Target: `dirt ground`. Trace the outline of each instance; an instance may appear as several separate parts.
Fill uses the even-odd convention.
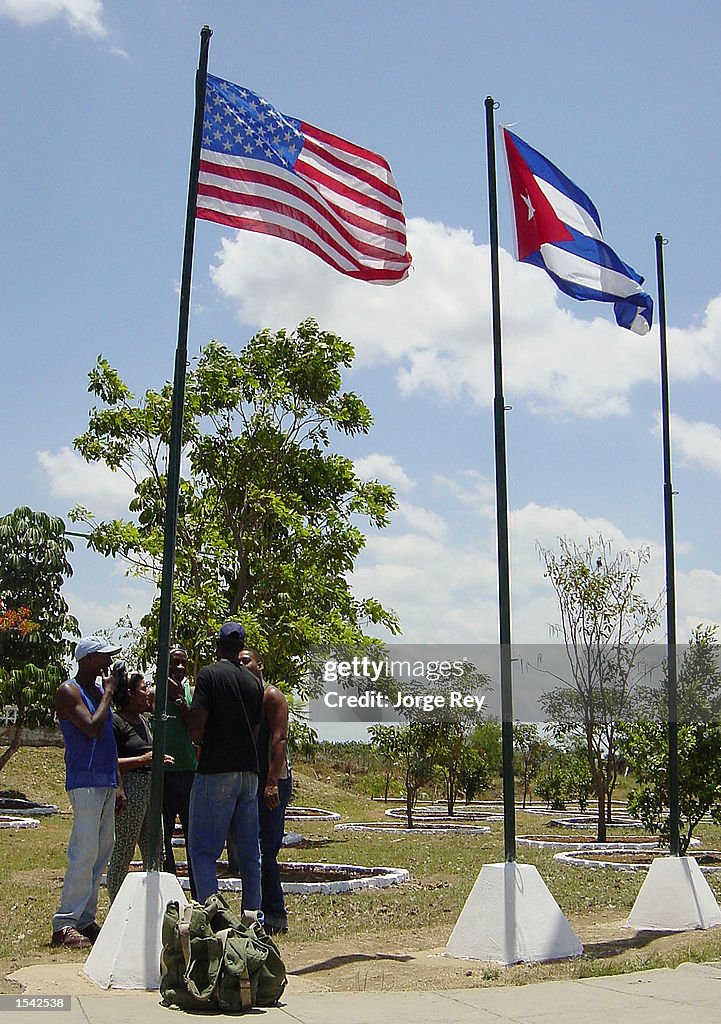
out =
[[[577,961],[503,968],[490,964],[448,958],[443,955],[448,929],[444,926],[435,934],[427,931],[416,948],[408,949],[407,935],[389,933],[379,949],[378,938],[361,933],[345,941],[279,944],[295,991],[316,992],[349,991],[426,991],[528,983],[573,977],[578,965]],[[709,934],[701,932],[673,934],[633,933],[624,928],[624,918],[610,915],[602,919],[571,922],[585,948],[584,961],[603,959],[615,964],[610,970],[639,969],[645,959],[657,953],[678,952],[680,959],[693,958],[693,949]],[[40,962],[37,956],[0,961],[0,993],[18,992],[18,987],[6,979],[9,973]],[[86,959],[81,953],[57,952],[49,948],[43,963],[58,965],[77,963],[79,967]],[[86,986],[90,983],[78,977],[78,984]]]
[[[537,965],[520,965],[503,969],[496,965],[449,958],[443,954],[448,936],[446,926],[433,935],[427,932],[416,948],[408,950],[407,938],[388,936],[379,950],[377,937],[356,935],[351,943],[317,943],[293,946],[282,950],[289,974],[303,982],[304,991],[369,991],[436,990],[524,983],[565,978],[573,975],[574,962]],[[609,959],[617,966],[608,971],[623,970],[622,964],[630,962],[636,967],[642,966],[642,960],[661,952],[678,951],[682,960],[709,933],[635,933],[625,928],[625,917],[609,916],[602,919],[571,922],[584,947],[584,959]]]

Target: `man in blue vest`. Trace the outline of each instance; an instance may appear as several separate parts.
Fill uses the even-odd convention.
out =
[[[114,845],[114,816],[126,803],[117,762],[117,752],[112,724],[111,701],[117,681],[118,672],[109,672],[112,657],[121,649],[99,636],[89,636],[80,640],[74,652],[78,667],[75,677],[60,685],[56,694],[55,705],[65,744],[66,788],[73,811],[73,825],[68,848],[68,865],[64,880],[60,906],[52,922],[52,945],[78,948],[93,944],[100,930],[95,920],[101,877],[107,866]]]

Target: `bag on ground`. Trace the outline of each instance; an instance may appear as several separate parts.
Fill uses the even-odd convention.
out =
[[[270,1006],[278,1001],[287,983],[285,968],[277,946],[265,933],[255,916],[249,913],[239,920],[220,894],[214,894],[202,905],[191,901],[183,910],[176,901],[168,903],[163,919],[160,990],[164,1005],[173,1005],[188,1010],[220,1010],[228,1012],[241,1012],[256,1006]]]

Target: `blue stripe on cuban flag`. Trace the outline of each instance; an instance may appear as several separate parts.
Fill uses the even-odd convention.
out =
[[[651,326],[653,305],[651,297],[641,288],[644,279],[618,257],[612,248],[604,241],[599,214],[589,197],[552,163],[513,133],[502,129],[514,208],[518,259],[545,269],[563,293],[580,300],[591,299],[613,303],[617,324],[640,334],[646,334]]]

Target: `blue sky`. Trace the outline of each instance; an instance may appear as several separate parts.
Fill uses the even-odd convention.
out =
[[[721,534],[718,511],[721,464],[721,285],[716,248],[721,137],[715,123],[721,76],[717,55],[721,11],[715,3],[696,2],[690,10],[667,2],[484,5],[476,2],[250,2],[190,0],[0,0],[0,42],[6,85],[2,98],[3,239],[0,285],[3,309],[0,514],[23,503],[63,515],[78,501],[102,515],[122,513],[127,497],[120,480],[80,463],[71,444],[88,422],[87,373],[101,352],[134,388],[157,387],[172,373],[199,28],[211,24],[210,71],[251,88],[282,109],[386,155],[403,194],[415,269],[409,280],[389,290],[347,281],[294,245],[198,223],[189,353],[215,336],[238,350],[259,326],[292,326],[310,314],[354,343],[359,357],[347,383],[363,395],[376,416],[373,434],[344,447],[361,472],[397,485],[400,507],[388,532],[371,535],[353,585],[399,611],[406,640],[493,643],[497,634],[488,232],[483,100],[490,93],[502,104],[496,115],[586,189],[600,211],[607,241],[642,274],[655,298],[654,234],[665,234],[678,565],[679,639],[698,622],[721,622]],[[615,326],[610,307],[564,299],[541,271],[513,263],[510,206],[504,190],[500,198],[508,447],[514,639],[543,642],[558,614],[535,548],[562,535],[581,540],[600,531],[618,547],[649,545],[653,554],[642,585],[649,598],[660,591],[664,575],[657,329],[643,340]],[[111,626],[128,605],[140,615],[149,593],[114,564],[78,548],[66,595],[85,632]]]

